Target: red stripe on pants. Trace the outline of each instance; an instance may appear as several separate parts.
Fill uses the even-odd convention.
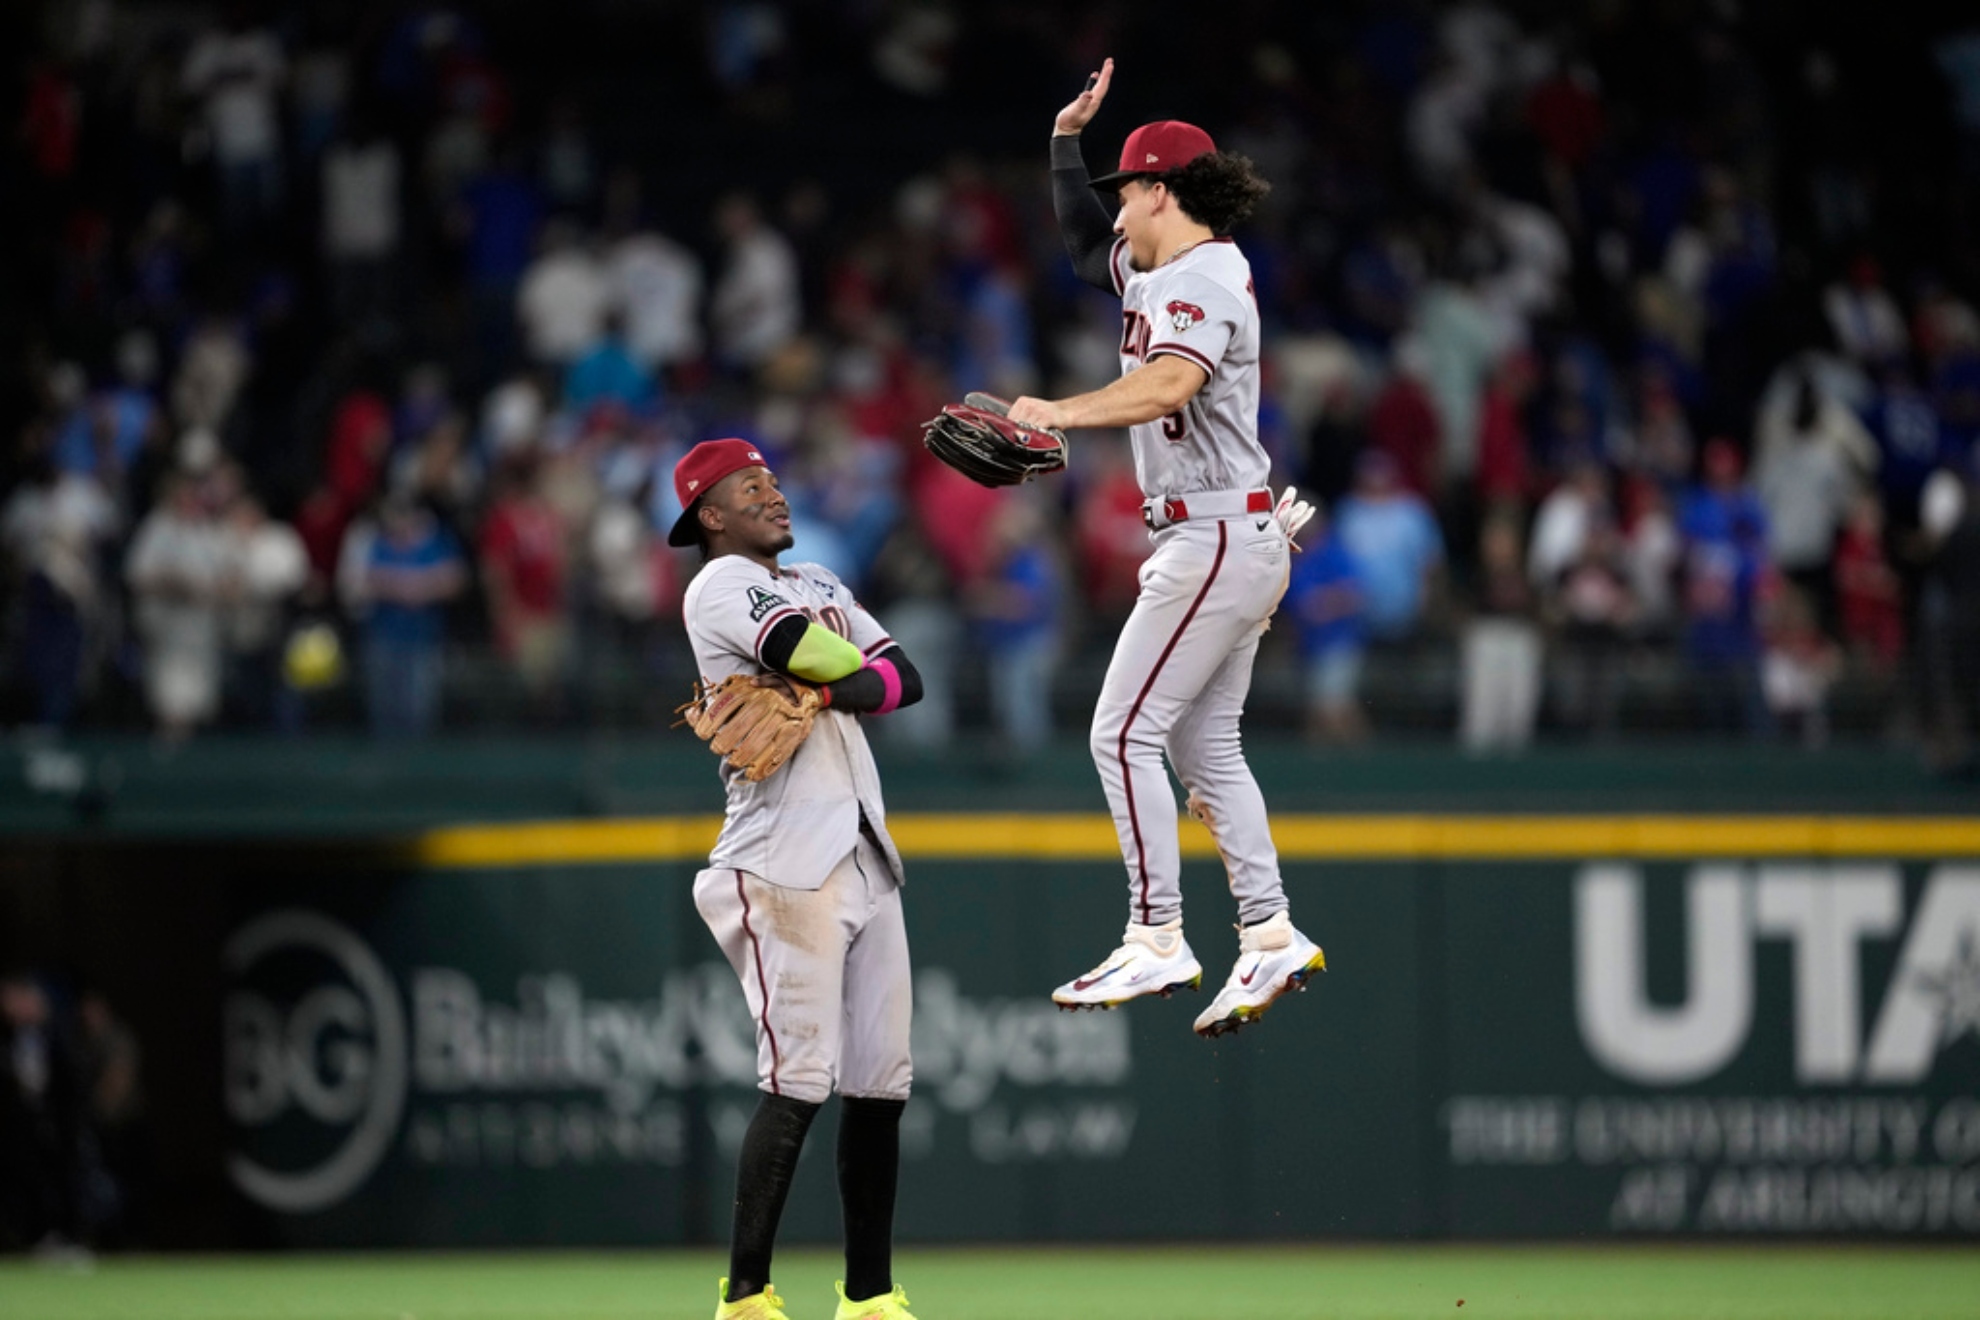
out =
[[[1133,780],[1127,757],[1128,736],[1132,726],[1162,669],[1206,597],[1220,570],[1227,546],[1227,526],[1220,520],[1217,525],[1219,534],[1218,548],[1205,582],[1161,653],[1123,722],[1117,752],[1121,767],[1132,831],[1135,842],[1141,897],[1141,924],[1147,925],[1150,914],[1147,868],[1135,802]]]
[[[753,951],[760,996],[763,1006],[759,1020],[770,1046],[772,1057],[770,1080],[771,1094],[781,1095],[778,1079],[780,1057],[776,1038],[768,1016],[769,1007],[767,985],[759,940],[750,923],[750,907],[744,884],[744,873],[737,869],[735,873],[739,898],[742,904],[742,925]]]

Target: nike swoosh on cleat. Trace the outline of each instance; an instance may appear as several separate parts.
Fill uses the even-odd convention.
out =
[[[1072,989],[1076,991],[1083,991],[1106,980],[1120,970],[1118,966],[1096,976],[1086,979],[1075,980],[1072,985]]]
[[[1258,971],[1257,967],[1239,977],[1242,984],[1247,987],[1251,985]]]
[[[1269,524],[1269,521],[1261,521],[1256,524],[1256,529],[1260,531],[1264,531]]]

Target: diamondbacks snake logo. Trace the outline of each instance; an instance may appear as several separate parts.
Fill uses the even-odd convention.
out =
[[[1169,319],[1173,330],[1179,333],[1185,332],[1205,320],[1205,312],[1200,306],[1180,300],[1172,300],[1165,306],[1165,312]]]

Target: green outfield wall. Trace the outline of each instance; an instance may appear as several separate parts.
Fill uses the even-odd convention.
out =
[[[1980,1238],[1980,815],[1960,811],[1960,787],[1848,813],[1809,786],[1797,812],[1752,783],[1717,810],[1618,809],[1655,766],[1621,767],[1622,788],[1583,774],[1574,810],[1539,809],[1561,767],[1531,767],[1543,785],[1520,797],[1517,765],[1465,789],[1461,763],[1441,790],[1398,792],[1385,809],[1314,811],[1309,787],[1274,822],[1297,918],[1328,949],[1329,973],[1253,1029],[1211,1045],[1192,1036],[1193,995],[1107,1014],[1058,1014],[1045,996],[1117,940],[1125,884],[1108,820],[1079,801],[1041,811],[1006,790],[939,793],[918,776],[893,822],[910,867],[907,909],[916,966],[916,1091],[905,1121],[901,1236],[907,1240],[1718,1237]],[[148,835],[113,825],[13,831],[0,845],[0,957],[58,968],[103,986],[144,1037],[159,1149],[162,1245],[640,1244],[723,1240],[737,1143],[754,1103],[751,1027],[730,973],[692,910],[688,888],[716,826],[702,791],[671,814],[490,814],[396,830],[224,828],[224,802],[194,828]],[[1232,905],[1207,835],[1184,830],[1190,936],[1214,980],[1233,958]],[[830,1110],[806,1157],[788,1220],[791,1240],[834,1239]]]

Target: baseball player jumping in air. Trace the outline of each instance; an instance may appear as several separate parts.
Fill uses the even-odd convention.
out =
[[[1101,390],[1057,401],[1021,397],[1009,409],[1012,421],[1055,428],[1128,427],[1154,549],[1142,568],[1138,600],[1118,640],[1093,719],[1090,742],[1114,818],[1129,877],[1130,915],[1123,944],[1096,967],[1053,992],[1061,1008],[1111,1008],[1136,997],[1201,986],[1202,968],[1182,934],[1178,808],[1164,765],[1165,754],[1220,848],[1241,921],[1238,959],[1226,983],[1193,1025],[1206,1038],[1236,1031],[1326,965],[1321,948],[1292,926],[1263,798],[1241,750],[1239,722],[1261,636],[1288,583],[1291,535],[1303,519],[1290,491],[1276,504],[1268,487],[1269,460],[1256,434],[1260,389],[1260,320],[1248,262],[1228,235],[1269,189],[1246,158],[1219,153],[1204,130],[1175,120],[1145,124],[1128,135],[1116,172],[1088,181],[1078,139],[1109,91],[1111,58],[1055,119],[1051,158],[1055,210],[1078,276],[1123,298],[1122,377]],[[1095,191],[1116,194],[1119,214],[1110,221]]]
[[[829,1093],[840,1095],[837,1172],[843,1212],[846,1277],[839,1285],[836,1320],[913,1320],[891,1276],[892,1231],[899,1163],[899,1123],[910,1089],[910,962],[900,894],[904,866],[887,830],[878,774],[858,716],[884,714],[921,698],[922,680],[903,652],[830,570],[810,563],[779,567],[779,555],[793,546],[789,506],[758,449],[740,438],[699,443],[675,466],[675,486],[684,509],[668,542],[700,547],[705,561],[683,598],[685,622],[705,689],[739,673],[754,679],[731,689],[771,688],[804,696],[810,728],[782,768],[742,767],[743,742],[720,767],[727,794],[726,818],[706,869],[695,877],[694,902],[740,980],[756,1030],[761,1099],[740,1150],[729,1274],[719,1283],[717,1320],[780,1320],[784,1305],[769,1284],[776,1231],[807,1131]]]

